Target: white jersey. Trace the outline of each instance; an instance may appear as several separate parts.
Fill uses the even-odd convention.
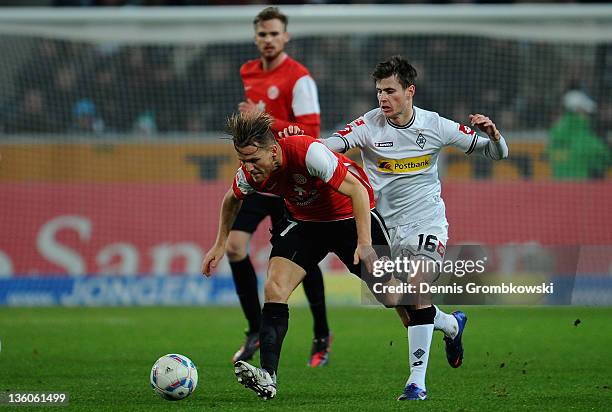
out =
[[[355,147],[360,147],[364,166],[376,196],[376,206],[389,228],[418,221],[430,216],[445,206],[440,196],[441,188],[437,165],[440,150],[445,146],[455,146],[469,155],[475,152],[496,160],[507,157],[508,149],[503,137],[497,143],[478,135],[473,129],[442,117],[436,113],[414,107],[412,119],[404,126],[396,126],[388,120],[379,108],[372,110],[322,142],[332,150],[338,152],[344,152]]]

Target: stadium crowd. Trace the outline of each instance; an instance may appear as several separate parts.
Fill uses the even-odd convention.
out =
[[[222,130],[225,116],[235,111],[244,94],[238,74],[240,65],[255,53],[251,42],[236,44],[215,44],[204,46],[121,46],[113,44],[96,45],[55,40],[32,40],[34,51],[15,70],[10,98],[6,100],[0,113],[0,130],[7,134],[32,133],[137,133],[141,134],[196,133]],[[322,110],[322,131],[345,126],[339,122],[359,116],[375,103],[371,80],[361,67],[372,67],[377,60],[398,53],[408,57],[418,70],[416,104],[424,108],[433,108],[450,118],[463,119],[473,110],[489,113],[508,131],[527,130],[547,130],[562,112],[561,97],[568,87],[590,90],[601,89],[594,64],[582,60],[566,61],[559,46],[467,37],[423,36],[332,36],[294,39],[289,46],[290,53],[310,67],[318,85]],[[601,101],[592,118],[597,132],[610,128],[612,101]],[[478,61],[467,58],[457,50],[480,50]],[[567,70],[560,71],[555,68],[566,65]]]

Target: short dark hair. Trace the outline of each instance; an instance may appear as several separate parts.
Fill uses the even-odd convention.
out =
[[[375,82],[389,77],[395,75],[404,89],[414,84],[417,77],[417,70],[400,55],[396,55],[382,62],[378,63],[372,74],[372,76]]]
[[[257,26],[260,22],[265,21],[276,19],[280,20],[283,24],[285,30],[287,29],[288,21],[288,17],[280,12],[279,7],[267,7],[258,14],[253,21],[253,26]]]
[[[275,139],[271,127],[273,123],[273,118],[268,114],[264,112],[247,112],[243,113],[238,113],[231,116],[227,119],[226,127],[227,133],[231,135],[235,148],[239,149],[249,146],[254,146],[262,148],[266,148],[275,143]]]

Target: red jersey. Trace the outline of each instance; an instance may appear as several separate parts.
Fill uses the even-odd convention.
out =
[[[320,110],[316,85],[309,72],[305,67],[288,56],[275,69],[268,71],[263,71],[261,59],[247,61],[241,68],[240,73],[244,87],[246,98],[250,99],[258,105],[259,109],[271,115],[275,120],[271,128],[276,133],[291,125],[298,125],[307,135],[319,137],[320,131]]]
[[[353,217],[353,212],[351,198],[342,194],[338,190],[347,173],[352,173],[367,189],[370,201],[370,209],[375,206],[373,191],[366,175],[362,168],[344,155],[332,152],[320,142],[309,136],[292,136],[278,140],[282,153],[282,166],[261,183],[256,183],[244,166],[238,170],[233,183],[233,192],[238,199],[243,199],[247,195],[257,192],[273,194],[284,198],[285,203],[291,214],[296,219],[306,221],[333,221],[347,219]]]

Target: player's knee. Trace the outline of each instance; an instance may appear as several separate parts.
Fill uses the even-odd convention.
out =
[[[441,269],[440,262],[427,259],[421,259],[416,261],[417,265],[415,270],[411,274],[411,283],[419,284],[424,283],[430,285],[438,279]]]
[[[286,303],[288,300],[290,292],[288,288],[277,279],[271,276],[269,276],[264,285],[264,294],[266,302],[271,302]]]
[[[431,306],[431,286],[432,282],[437,276],[434,271],[420,269],[411,274],[410,283],[413,287],[413,292],[407,295],[407,299],[403,302],[405,305],[412,306],[415,308],[421,308]]]
[[[226,253],[228,258],[231,262],[235,262],[240,261],[246,258],[247,254],[247,246],[244,242],[230,239],[229,238],[226,247]]]

